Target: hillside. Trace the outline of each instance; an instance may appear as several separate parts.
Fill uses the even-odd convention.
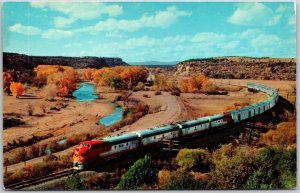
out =
[[[136,65],[147,66],[151,67],[152,66],[158,67],[169,66],[174,66],[181,61],[162,62],[158,61],[146,61],[144,62],[127,62],[131,65]]]
[[[3,56],[3,67],[7,69],[14,69],[18,70],[23,69],[32,69],[38,65],[39,64],[51,64],[69,66],[76,68],[98,68],[114,66],[121,65],[129,65],[120,58],[97,57],[73,57],[51,56],[30,56],[22,54],[12,53],[5,53],[4,51]]]
[[[188,75],[201,72],[212,78],[223,78],[252,79],[275,80],[296,80],[296,58],[263,58],[241,57],[221,57],[217,58],[213,58],[193,59],[180,62],[176,67],[176,74]]]

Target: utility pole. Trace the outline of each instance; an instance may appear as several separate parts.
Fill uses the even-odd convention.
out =
[[[179,150],[179,142],[178,140],[168,139],[163,139],[163,146],[167,146],[162,149],[168,151],[169,151],[169,168],[171,171],[172,167],[172,152],[174,151],[178,152]]]
[[[248,143],[250,143],[252,140],[252,133],[254,125],[254,123],[252,122],[246,122],[246,126],[244,126],[245,130],[247,130],[249,132],[249,136],[250,134],[248,141],[249,139]]]

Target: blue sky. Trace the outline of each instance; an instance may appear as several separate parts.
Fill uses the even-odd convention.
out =
[[[223,56],[281,57],[296,57],[296,20],[294,10],[294,4],[290,2],[246,3],[223,2],[199,3],[181,3],[175,2],[161,3],[152,3],[120,2],[116,3],[84,2],[79,3],[53,2],[4,2],[3,7],[3,31],[3,52],[13,52],[31,55],[58,56],[86,56],[121,57],[125,62],[148,61],[175,61],[196,58]]]

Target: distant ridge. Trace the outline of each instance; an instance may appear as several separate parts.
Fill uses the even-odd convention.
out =
[[[227,57],[218,57],[206,58],[192,59],[186,60],[181,62],[176,65],[176,74],[183,74],[190,75],[194,73],[202,73],[206,75],[211,78],[234,79],[253,79],[276,80],[296,80],[296,58],[279,58],[259,57],[261,58],[251,57],[229,56]]]
[[[74,68],[96,68],[98,69],[104,67],[109,67],[121,65],[129,65],[120,58],[100,57],[92,57],[88,56],[84,57],[75,57],[53,56],[30,56],[22,54],[14,53],[10,53],[4,52],[3,55],[3,68],[12,69],[32,69],[35,67],[40,64],[57,65],[70,66]]]
[[[135,65],[148,66],[162,66],[164,65],[173,66],[179,63],[181,61],[172,61],[168,62],[152,61],[145,61],[143,62],[127,62],[131,65]]]

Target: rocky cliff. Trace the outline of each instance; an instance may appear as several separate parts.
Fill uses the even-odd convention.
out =
[[[73,57],[51,56],[30,56],[21,54],[13,53],[3,53],[3,67],[7,69],[32,69],[38,65],[41,64],[47,64],[52,65],[50,64],[58,65],[71,66],[75,68],[98,68],[115,66],[122,65],[129,65],[120,58],[97,57]]]
[[[176,69],[176,74],[186,75],[190,75],[196,73],[203,73],[211,78],[221,78],[254,79],[277,80],[296,80],[296,58],[263,58],[241,57],[220,57],[218,58],[213,58],[193,59],[184,61],[177,64]]]

